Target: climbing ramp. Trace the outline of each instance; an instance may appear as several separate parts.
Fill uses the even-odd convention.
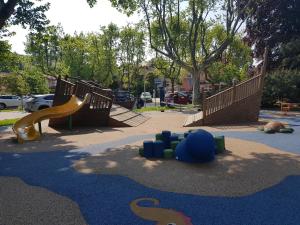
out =
[[[202,104],[202,111],[198,113],[188,116],[183,125],[185,127],[189,127],[207,125],[235,124],[239,123],[254,122],[258,121],[261,102],[263,87],[264,79],[266,71],[267,59],[267,50],[265,50],[264,58],[264,62],[260,74],[246,80],[225,90],[207,98],[204,98]]]
[[[109,117],[110,115],[109,124],[110,126],[121,127],[135,127],[140,125],[148,120],[149,118],[139,113],[137,113],[119,105],[113,103],[110,113]]]

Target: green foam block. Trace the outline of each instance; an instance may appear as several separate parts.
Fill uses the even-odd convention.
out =
[[[283,128],[278,131],[281,133],[293,133],[294,131],[294,129],[292,128]]]
[[[224,136],[217,136],[215,137],[214,137],[216,148],[216,154],[217,154],[221,153],[225,151],[225,140]]]
[[[143,148],[139,148],[139,155],[143,157],[144,155],[144,149]]]
[[[161,133],[159,133],[155,135],[155,137],[156,141],[157,141],[161,140],[162,142],[163,138],[163,137]]]
[[[177,145],[181,142],[179,141],[172,141],[171,144],[171,149],[175,150]]]
[[[173,158],[174,157],[174,153],[173,149],[165,149],[164,152],[164,158],[169,159]]]

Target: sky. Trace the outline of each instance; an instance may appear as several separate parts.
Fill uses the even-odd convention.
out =
[[[49,20],[51,25],[56,25],[60,22],[65,32],[65,33],[72,34],[76,31],[79,32],[94,32],[99,31],[100,27],[107,25],[112,22],[118,25],[119,27],[127,25],[129,23],[134,23],[138,21],[138,17],[139,16],[135,15],[129,18],[126,15],[119,12],[114,8],[113,8],[108,0],[99,0],[97,4],[91,9],[85,0],[47,0],[51,5],[49,10],[46,14]],[[24,44],[28,30],[23,29],[19,26],[14,26],[9,30],[17,32],[15,36],[8,38],[9,41],[12,46],[12,50],[20,54],[24,54]]]

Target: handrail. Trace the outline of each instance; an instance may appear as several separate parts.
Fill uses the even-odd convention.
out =
[[[108,109],[110,110],[112,106],[112,99],[102,95],[95,92],[92,92],[92,94],[90,102],[90,108],[95,109]]]
[[[237,84],[236,87],[241,86],[244,84],[249,82],[257,78],[261,77],[261,74],[259,74],[257,75],[252,77],[246,80],[241,82],[242,83]]]
[[[233,87],[229,87],[231,88],[228,88],[211,96],[207,97],[206,100],[208,100],[216,96],[220,95],[233,89]]]
[[[262,75],[260,74],[251,78],[236,85],[235,85],[207,98],[204,98],[203,103],[203,118],[208,115],[232,105],[236,102],[240,101],[253,95],[261,91],[262,85],[261,87],[261,83]]]

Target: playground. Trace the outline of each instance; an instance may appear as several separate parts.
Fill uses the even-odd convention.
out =
[[[182,134],[190,129],[181,126],[188,114],[171,111],[164,112],[148,112],[143,115],[149,119],[137,127],[126,127],[78,128],[58,130],[48,127],[48,123],[42,122],[43,135],[39,141],[30,141],[19,144],[11,140],[15,137],[11,129],[1,132],[0,149],[1,198],[5,204],[1,204],[1,223],[6,224],[154,224],[167,218],[167,224],[175,221],[179,224],[295,224],[300,221],[299,214],[300,163],[299,150],[300,143],[298,136],[300,123],[299,115],[281,116],[277,112],[261,111],[260,116],[261,123],[226,126],[200,127],[215,135],[225,135],[226,151],[216,156],[214,162],[198,164],[183,163],[173,159],[149,159],[139,156],[138,151],[144,140],[153,140],[155,135],[163,130],[168,130]],[[288,123],[296,130],[291,134],[267,134],[257,130],[258,126],[270,119]]]
[[[300,140],[298,136],[300,129],[300,113],[260,110],[260,101],[264,73],[261,74],[224,91],[203,100],[201,112],[169,110],[171,111],[137,113],[118,104],[110,91],[89,82],[78,80],[74,83],[58,78],[53,106],[29,114],[18,120],[11,129],[2,129],[0,143],[0,199],[5,203],[0,205],[1,215],[1,224],[123,224],[174,224],[178,225],[207,224],[298,224],[300,220]]]

